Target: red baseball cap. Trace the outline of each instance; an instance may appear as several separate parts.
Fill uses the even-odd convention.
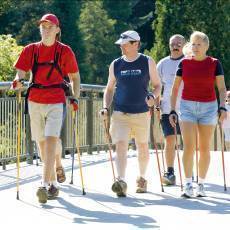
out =
[[[59,26],[59,21],[56,15],[52,14],[46,14],[44,15],[43,15],[41,19],[39,21],[39,25],[43,22],[49,22],[55,24],[57,26]]]

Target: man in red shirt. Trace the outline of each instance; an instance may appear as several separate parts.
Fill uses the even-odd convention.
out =
[[[23,87],[19,80],[25,78],[26,72],[31,71],[32,73],[32,78],[28,93],[28,103],[31,125],[32,139],[35,140],[39,147],[42,159],[44,164],[43,171],[42,185],[38,188],[37,195],[40,203],[46,203],[48,198],[53,198],[58,195],[58,191],[56,179],[55,166],[55,155],[59,147],[60,149],[60,141],[59,137],[63,120],[63,112],[64,114],[66,100],[65,95],[65,90],[66,86],[65,77],[68,76],[72,85],[73,96],[70,102],[74,110],[80,93],[80,78],[78,66],[75,56],[70,47],[58,41],[58,39],[60,32],[60,26],[58,18],[52,14],[46,14],[40,19],[39,24],[41,36],[41,41],[39,42],[30,44],[25,47],[19,57],[15,65],[17,72],[14,82],[17,88]]]

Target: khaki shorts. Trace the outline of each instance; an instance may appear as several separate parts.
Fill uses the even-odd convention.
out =
[[[137,144],[138,143],[148,143],[149,138],[150,134],[150,116],[149,112],[133,114],[120,112],[118,111],[114,111],[112,115],[111,122],[110,132],[112,139],[113,143],[115,144],[120,141],[123,141],[128,142],[130,138],[134,137]]]
[[[30,122],[31,126],[32,140],[37,141],[41,141],[45,139],[45,137],[49,136],[56,137],[60,137],[61,130],[63,119],[63,103],[51,104],[42,104],[29,101],[28,104],[29,108]]]

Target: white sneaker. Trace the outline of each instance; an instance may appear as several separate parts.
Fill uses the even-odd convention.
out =
[[[206,196],[204,188],[204,184],[197,184],[196,191],[196,196],[199,197],[205,197]]]
[[[183,192],[181,196],[187,198],[191,198],[193,195],[193,188],[192,183],[186,183],[186,186],[185,184]]]

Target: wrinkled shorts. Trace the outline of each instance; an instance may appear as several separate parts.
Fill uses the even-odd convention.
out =
[[[110,132],[112,139],[113,143],[115,144],[120,141],[123,141],[128,142],[130,138],[130,137],[134,137],[137,144],[138,143],[148,143],[149,138],[150,134],[150,114],[149,112],[133,114],[120,112],[121,111],[114,111],[111,118],[111,123]]]
[[[218,120],[218,105],[216,100],[211,102],[200,102],[185,100],[182,99],[180,105],[179,119],[183,122],[189,122],[206,125],[216,125]]]
[[[165,137],[172,135],[174,135],[174,129],[171,125],[169,121],[169,114],[162,114],[161,119],[161,124],[164,136]],[[178,121],[176,125],[177,134],[180,135],[181,133]]]
[[[61,130],[63,122],[63,118],[64,116],[63,114],[65,110],[64,109],[63,103],[51,104],[43,104],[30,101],[29,101],[28,105],[29,107],[29,111],[31,128],[32,140],[39,142],[45,139],[45,137],[49,136],[56,137],[60,137]]]

